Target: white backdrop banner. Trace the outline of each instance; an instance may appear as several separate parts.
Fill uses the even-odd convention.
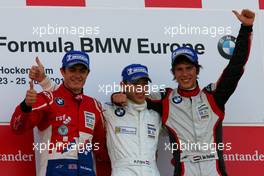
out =
[[[16,104],[22,101],[28,88],[28,70],[35,61],[35,57],[39,56],[46,68],[46,73],[58,83],[62,82],[59,70],[64,52],[72,49],[87,51],[91,58],[91,72],[84,91],[102,101],[108,101],[110,93],[121,80],[121,71],[123,67],[131,63],[141,63],[148,66],[155,85],[177,87],[170,72],[170,56],[171,50],[181,46],[193,47],[199,54],[199,60],[203,68],[201,72],[199,81],[201,86],[205,86],[211,82],[216,82],[228,60],[221,56],[217,48],[219,39],[223,37],[231,43],[230,47],[224,50],[227,52],[232,51],[234,38],[224,36],[229,35],[236,37],[240,26],[239,22],[230,11],[180,10],[93,10],[65,8],[59,9],[53,8],[49,9],[37,8],[26,9],[18,8],[14,11],[3,7],[1,11],[0,48],[1,54],[0,77],[1,98],[8,101],[0,101],[0,121],[8,122]],[[245,73],[236,91],[228,103],[226,109],[226,122],[235,123],[264,123],[262,108],[264,103],[259,97],[264,87],[263,70],[263,56],[261,48],[263,44],[259,20],[257,20],[254,29],[254,39],[252,45],[252,49]],[[20,23],[14,23],[19,19]],[[5,20],[6,16],[10,20]]]
[[[231,54],[240,24],[231,11],[224,11],[173,9],[143,9],[139,10],[117,9],[58,8],[4,8],[0,9],[0,19],[2,23],[0,31],[0,98],[0,122],[9,122],[15,106],[22,101],[29,86],[28,72],[31,65],[35,64],[35,56],[39,57],[46,68],[46,74],[58,84],[63,83],[59,70],[62,58],[66,51],[73,49],[86,51],[90,55],[91,65],[91,71],[84,89],[85,93],[96,98],[102,102],[108,101],[112,91],[118,91],[117,87],[121,79],[121,70],[127,65],[133,63],[148,65],[153,87],[177,87],[170,72],[170,59],[171,51],[180,46],[186,46],[194,48],[199,53],[199,61],[203,68],[199,76],[199,83],[201,87],[217,81],[228,61],[227,57]],[[264,119],[262,93],[264,86],[263,59],[264,42],[262,33],[264,14],[259,12],[254,28],[254,33],[251,53],[242,78],[235,93],[230,99],[226,107],[226,113],[225,124],[241,124],[250,126],[255,125],[263,125]],[[170,165],[170,154],[161,154],[158,162],[164,164],[160,166],[161,173],[171,172],[161,160],[165,159]],[[231,44],[226,48],[222,45],[223,41]],[[39,86],[35,86],[39,92]]]
[[[263,6],[264,0],[240,0],[239,3],[235,0],[224,0],[220,1],[216,0],[176,0],[178,1],[172,0],[134,0],[132,1],[114,0],[62,0],[58,1],[50,0],[9,0],[7,1],[0,1],[0,7],[25,7],[26,5],[31,6],[31,5],[36,6],[36,5],[41,6],[82,6],[95,8],[140,8],[159,7],[182,8],[191,8],[216,9],[230,9],[228,10],[245,8],[254,9],[258,9]]]

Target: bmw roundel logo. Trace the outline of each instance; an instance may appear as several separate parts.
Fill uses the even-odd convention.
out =
[[[182,97],[180,96],[176,96],[172,98],[172,101],[176,104],[178,104],[182,102]]]
[[[218,45],[218,50],[221,56],[225,58],[226,59],[231,59],[232,56],[234,51],[236,39],[235,37],[230,35],[225,35],[227,36],[224,36],[219,40]]]
[[[55,100],[56,103],[61,106],[64,105],[64,99],[63,99],[59,97],[58,96]]]
[[[120,117],[124,116],[126,111],[125,110],[124,108],[120,107],[118,107],[115,111],[115,115],[119,117]]]

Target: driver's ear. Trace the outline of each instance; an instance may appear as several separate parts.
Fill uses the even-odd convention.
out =
[[[196,74],[199,75],[200,69],[200,67],[196,67]]]
[[[64,77],[65,73],[65,68],[61,67],[63,68],[60,68],[60,71],[63,77]]]

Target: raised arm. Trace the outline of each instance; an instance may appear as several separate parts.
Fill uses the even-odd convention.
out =
[[[237,11],[233,11],[233,12],[241,23],[241,27],[236,41],[236,45],[234,50],[233,55],[216,84],[211,87],[213,96],[216,103],[220,109],[224,112],[224,106],[227,101],[231,95],[232,95],[236,88],[238,83],[244,72],[244,67],[247,62],[249,56],[251,44],[252,27],[254,22],[255,14],[255,13],[249,10],[243,10],[241,11],[243,12],[239,13]]]

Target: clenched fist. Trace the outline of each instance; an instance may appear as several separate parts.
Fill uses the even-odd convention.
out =
[[[111,98],[112,98],[112,103],[122,106],[127,106],[127,98],[126,94],[120,93],[117,93],[113,94]]]
[[[37,98],[37,93],[34,89],[33,81],[31,79],[30,84],[30,88],[31,89],[27,90],[25,101],[25,102],[27,106],[32,107],[32,105],[36,102]]]

